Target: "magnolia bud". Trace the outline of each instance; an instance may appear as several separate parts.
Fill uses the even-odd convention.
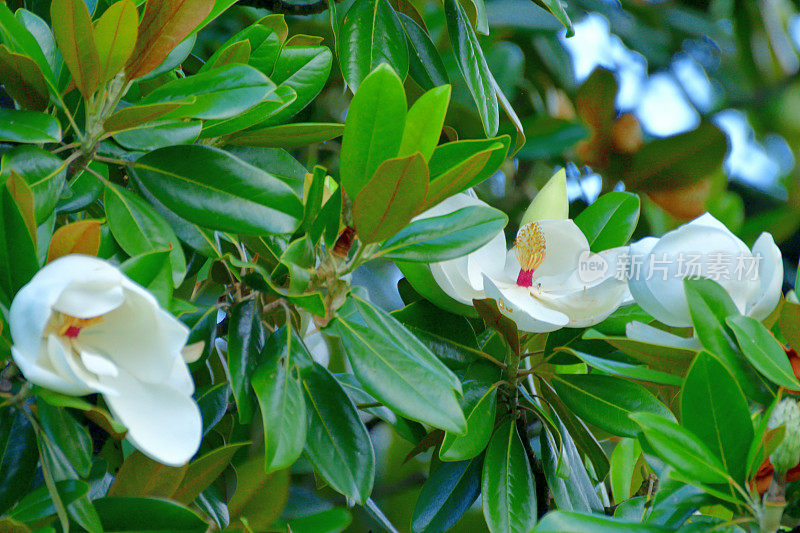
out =
[[[770,461],[777,473],[784,473],[796,466],[800,460],[800,406],[794,399],[784,399],[775,406],[770,416],[768,428],[773,429],[783,425],[785,426],[784,438],[770,456]]]
[[[553,175],[535,197],[526,211],[519,226],[521,227],[531,222],[548,219],[567,219],[569,216],[569,204],[567,195],[566,178],[566,173],[565,169],[561,169]]]

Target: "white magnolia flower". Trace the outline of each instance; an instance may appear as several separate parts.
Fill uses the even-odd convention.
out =
[[[714,280],[728,292],[741,313],[763,320],[774,310],[780,300],[783,274],[781,254],[770,233],[762,233],[751,250],[725,226],[710,214],[704,215],[658,238],[649,237],[632,244],[630,248],[630,272],[629,289],[636,302],[653,317],[670,326],[685,327],[692,325],[683,284],[684,277],[702,277]]]
[[[10,331],[13,339],[12,356],[28,381],[68,395],[101,393],[112,412],[128,429],[127,438],[145,454],[167,465],[183,465],[194,455],[201,441],[202,423],[199,408],[192,398],[194,383],[181,353],[189,334],[188,328],[163,309],[149,292],[129,279],[117,268],[100,259],[79,255],[67,255],[47,265],[16,295],[9,312]]]
[[[512,249],[507,251],[505,237],[502,231],[486,245],[464,257],[431,265],[432,276],[446,294],[463,304],[471,304],[473,299],[491,298],[496,300],[501,312],[515,321],[520,330],[531,332],[548,332],[564,327],[585,327],[601,322],[624,302],[628,294],[625,282],[614,278],[614,271],[607,267],[616,263],[615,257],[628,249],[623,247],[592,255],[587,239],[573,221],[567,218],[568,208],[565,175],[561,172],[554,176],[542,190],[526,213]],[[485,205],[472,194],[462,193],[445,200],[419,217],[439,216],[470,205]],[[589,279],[579,269],[580,263],[593,259],[596,264],[605,265],[606,270],[596,273]]]

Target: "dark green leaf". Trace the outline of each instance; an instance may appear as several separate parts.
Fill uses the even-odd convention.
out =
[[[289,186],[273,176],[221,150],[204,146],[175,146],[151,152],[135,162],[133,170],[140,181],[160,202],[183,218],[199,225],[225,231],[248,234],[291,233],[297,227],[302,216],[302,205]]]
[[[335,490],[363,504],[371,493],[375,472],[375,459],[369,435],[355,407],[335,378],[321,365],[315,363],[302,375],[302,383],[305,394],[308,416],[308,429],[306,447],[306,453],[317,471]]]
[[[0,108],[0,141],[6,141],[24,143],[49,143],[61,141],[61,127],[57,119],[50,115],[34,111],[28,111]]]
[[[628,418],[631,413],[644,412],[656,414],[668,417],[672,416],[668,409],[651,393],[641,385],[614,377],[591,374],[561,375],[553,375],[550,383],[566,405],[584,420],[616,435],[635,438],[639,431],[638,425]]]
[[[611,192],[600,197],[592,204],[585,209],[574,219],[576,224],[587,238],[592,252],[598,252],[612,248],[625,245],[632,235],[638,223],[640,208],[640,201],[637,195],[624,192]]]
[[[293,367],[301,363],[307,365],[312,359],[292,327],[284,326],[276,331],[268,338],[263,350],[263,361],[252,376],[252,384],[262,413],[264,433],[265,463],[267,472],[291,466],[302,453],[306,438],[306,426],[297,422],[306,418],[306,406],[301,385],[293,374]]]
[[[240,422],[244,424],[249,423],[252,419],[255,409],[253,393],[250,384],[250,380],[259,363],[259,356],[265,340],[265,334],[260,315],[260,308],[255,298],[235,305],[231,309],[230,317],[227,358],[232,392],[236,402]]]
[[[105,531],[126,532],[185,532],[204,533],[208,528],[208,524],[195,512],[179,504],[164,500],[151,498],[129,497],[108,497],[97,499],[94,503]]]
[[[424,533],[442,532],[450,530],[476,500],[480,491],[482,458],[475,458],[465,461],[439,463],[433,468],[430,475],[423,486],[413,512],[411,528],[414,533]]]
[[[407,74],[409,66],[408,51],[403,27],[389,0],[356,0],[351,6],[342,22],[339,30],[338,47],[338,57],[344,79],[355,93],[364,79],[381,63],[387,63],[403,79]]]
[[[735,335],[743,353],[754,367],[771,381],[776,384],[791,390],[800,390],[800,383],[795,374],[784,349],[768,329],[755,319],[746,316],[736,315],[727,317],[726,322],[733,331]]]
[[[483,513],[490,530],[496,532],[510,532],[531,531],[536,523],[537,515],[537,503],[533,477],[530,463],[517,430],[515,422],[512,418],[497,429],[487,449],[484,461],[481,486]]]
[[[352,296],[340,310],[336,320],[329,326],[329,330],[341,338],[355,374],[367,392],[396,412],[408,418],[462,434],[467,427],[455,395],[455,391],[460,392],[460,382],[436,357],[432,352],[395,319],[362,299]]]
[[[35,435],[33,428],[25,415],[20,410],[5,408],[0,415],[0,449],[2,453],[0,457],[0,513],[4,513],[10,506],[27,493],[34,476],[38,459],[37,455]]]
[[[715,483],[726,483],[729,477],[721,463],[701,440],[696,435],[674,422],[660,415],[649,412],[640,412],[631,414],[631,419],[642,428],[648,443],[666,462],[678,470],[700,482]]]
[[[161,119],[193,117],[203,119],[221,119],[238,115],[261,101],[276,88],[275,84],[255,68],[245,65],[238,64],[224,66],[208,72],[174,80],[156,89],[141,101],[142,105],[173,102],[184,102],[189,98],[194,97],[194,102],[180,107],[163,115]]]
[[[499,126],[499,108],[496,94],[491,80],[492,76],[477,38],[464,9],[457,0],[445,0],[444,7],[448,31],[458,65],[476,104],[486,135],[493,136],[497,133]]]
[[[424,29],[405,13],[398,13],[399,19],[404,28],[408,43],[409,57],[409,75],[424,89],[429,90],[449,83],[447,71],[437,49]]]
[[[748,452],[753,436],[753,426],[747,401],[742,391],[733,376],[717,358],[707,352],[701,351],[686,376],[681,395],[681,420],[684,427],[698,436],[721,461],[723,465],[737,483],[744,484],[745,480]]]
[[[446,215],[416,220],[384,242],[377,254],[391,260],[429,263],[443,261],[463,256],[486,244],[504,228],[508,220],[507,216],[499,210],[486,206],[469,206]]]
[[[341,168],[341,180],[345,190],[351,198],[355,198],[361,190],[372,177],[380,164],[397,155],[402,138],[407,109],[404,89],[401,81],[395,72],[388,65],[382,64],[366,78],[355,95],[349,108],[344,129],[340,159],[348,163]]]
[[[110,184],[105,188],[104,201],[110,229],[115,239],[126,253],[133,256],[154,251],[168,250],[170,254],[170,261],[172,269],[172,281],[176,287],[181,283],[186,273],[185,259],[181,245],[171,228],[162,217],[155,212],[144,200],[127,190]]]

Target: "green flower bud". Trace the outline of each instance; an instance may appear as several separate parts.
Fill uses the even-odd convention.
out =
[[[561,169],[553,175],[550,179],[538,193],[527,209],[520,224],[521,227],[531,222],[548,219],[567,219],[569,216],[569,204],[567,195],[566,178],[566,173],[565,169]]]
[[[776,472],[783,473],[796,466],[800,460],[800,406],[794,399],[784,399],[775,406],[770,416],[767,428],[772,429],[785,425],[784,438],[770,456],[770,460]]]

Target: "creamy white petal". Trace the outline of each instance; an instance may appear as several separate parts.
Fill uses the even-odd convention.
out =
[[[80,395],[87,394],[94,392],[106,392],[113,393],[100,384],[95,375],[88,371],[77,358],[70,346],[64,344],[63,340],[55,335],[50,334],[46,341],[49,360],[56,372],[67,379],[83,385],[84,388]]]
[[[751,281],[742,282],[714,275],[711,266],[711,258],[716,254],[723,254],[727,259],[727,272],[732,272],[736,258],[741,254],[750,255],[749,249],[729,231],[702,224],[684,226],[666,234],[652,249],[651,254],[645,257],[642,266],[642,276],[649,291],[667,311],[677,319],[665,323],[675,326],[689,326],[691,321],[683,287],[683,278],[685,274],[679,271],[682,266],[681,257],[684,257],[683,267],[691,254],[701,254],[699,276],[714,279],[728,291],[736,304],[742,311],[750,295],[757,286]],[[661,321],[662,317],[656,315],[661,310],[648,308],[652,303],[646,296],[642,296],[642,302],[638,303],[649,313]],[[630,288],[635,299],[641,297],[639,284],[631,283]]]
[[[483,293],[474,289],[467,280],[464,266],[466,263],[466,257],[449,261],[430,264],[431,273],[434,279],[441,289],[450,297],[459,302],[471,306],[473,298],[480,298]]]
[[[174,317],[160,308],[154,301],[126,288],[126,299],[123,305],[103,317],[102,322],[82,329],[79,338],[81,343],[91,349],[109,358],[121,368],[140,379],[155,383],[164,382],[171,372],[174,358],[179,357],[188,337],[189,329]]]
[[[113,276],[104,275],[96,280],[88,280],[74,281],[63,290],[53,305],[53,309],[64,314],[79,318],[92,318],[107,314],[120,306],[124,303],[125,297],[119,275]]]
[[[83,395],[93,392],[85,384],[68,379],[58,374],[41,363],[42,358],[38,361],[33,361],[23,353],[16,348],[12,346],[11,351],[12,356],[15,362],[27,380],[46,388],[69,395]]]
[[[181,354],[183,358],[186,363],[193,363],[199,360],[204,352],[205,346],[205,341],[198,341],[191,344],[187,345],[181,350]]]
[[[483,275],[485,274],[493,278],[501,277],[504,269],[507,250],[505,236],[502,230],[488,243],[482,247],[466,256],[467,262],[467,278],[470,284],[475,290],[483,291]]]
[[[560,311],[569,317],[569,327],[587,327],[601,322],[617,309],[624,300],[627,291],[625,282],[609,278],[599,284],[562,294],[556,294],[546,291],[543,286],[541,290],[535,287],[530,290],[532,294],[551,308]]]
[[[487,276],[484,280],[485,297],[497,300],[501,313],[515,321],[519,330],[536,333],[553,331],[567,325],[569,321],[569,317],[563,313],[550,308],[535,298],[531,296],[530,288],[522,287],[509,280],[493,280]]]
[[[99,376],[103,384],[119,392],[117,396],[103,396],[112,412],[128,429],[127,437],[135,447],[153,459],[167,465],[179,466],[188,462],[198,450],[202,434],[202,419],[198,406],[191,397],[167,385],[142,382],[123,370],[116,377]]]
[[[765,232],[761,234],[754,244],[752,250],[753,256],[760,256],[760,262],[758,270],[759,288],[758,295],[748,303],[747,314],[759,320],[765,319],[778,305],[782,291],[783,273],[783,266],[782,255],[771,234]]]
[[[638,321],[633,321],[626,324],[626,335],[629,339],[650,344],[694,350],[698,351],[702,349],[702,345],[697,337],[693,337],[685,338]]]
[[[545,238],[546,254],[541,264],[534,272],[534,280],[551,283],[566,277],[577,268],[580,255],[585,251],[589,251],[589,244],[584,234],[570,218],[561,220],[542,220],[537,222]]]
[[[471,195],[465,192],[459,193],[447,198],[434,206],[414,217],[411,221],[441,216],[448,214],[468,206],[486,206],[487,204],[476,197],[474,193],[470,191]]]

